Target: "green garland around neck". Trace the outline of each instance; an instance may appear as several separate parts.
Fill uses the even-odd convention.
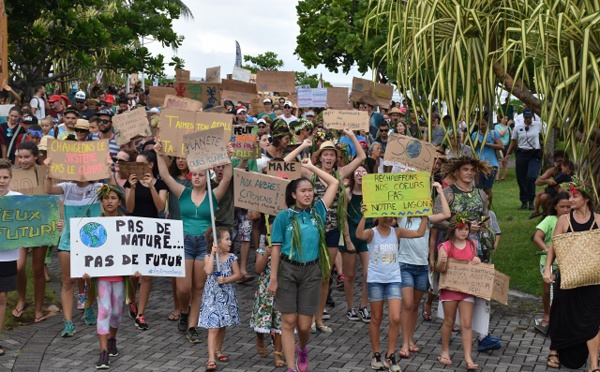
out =
[[[319,234],[319,241],[318,245],[319,255],[319,263],[322,275],[322,280],[325,281],[331,267],[329,254],[326,243],[325,237],[324,222],[319,214],[313,208],[310,213],[311,219],[315,219]],[[292,226],[292,242],[289,257],[291,261],[293,252],[295,252],[297,260],[301,258],[303,254],[301,236],[301,228],[298,219],[298,214],[295,212],[290,210],[291,215],[290,215]]]
[[[337,208],[336,212],[337,226],[341,234],[343,234],[345,228],[345,224],[347,215],[347,199],[346,188],[342,179],[341,180],[338,171],[333,171],[333,175],[339,182],[338,186],[337,201]],[[314,186],[318,179],[317,175],[313,173],[311,177],[311,182]]]

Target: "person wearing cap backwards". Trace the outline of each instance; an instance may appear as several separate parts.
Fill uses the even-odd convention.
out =
[[[57,124],[63,123],[62,117],[65,110],[65,106],[63,105],[63,101],[61,96],[57,94],[53,94],[48,100],[48,102],[52,108],[48,111],[48,115],[54,118],[54,122]]]
[[[79,110],[80,114],[80,118],[83,119],[88,120],[95,115],[95,111],[90,108],[86,105],[86,93],[80,90],[75,95],[74,100],[75,106]]]
[[[247,115],[247,111],[245,107],[243,106],[238,106],[236,109],[235,124],[239,125],[243,125],[247,124],[248,119]]]
[[[99,132],[92,136],[92,140],[98,140],[109,139],[109,151],[112,158],[116,158],[119,151],[120,147],[116,142],[115,136],[113,131],[112,124],[113,111],[108,108],[103,108],[96,113]]]
[[[279,119],[283,119],[288,125],[293,121],[297,120],[298,118],[297,117],[293,115],[293,105],[291,101],[285,101],[284,105],[283,106],[283,114],[278,117]]]
[[[523,112],[523,117],[524,123],[515,125],[509,146],[503,162],[507,163],[512,150],[516,147],[516,173],[519,190],[521,205],[518,210],[534,210],[534,203],[536,192],[535,182],[540,172],[543,155],[540,142],[541,124],[539,121],[533,122],[533,112],[527,107]]]
[[[276,118],[276,114],[273,110],[273,104],[271,99],[266,97],[263,101],[264,111],[260,113],[259,112],[258,119],[264,118],[262,117],[265,116],[265,115],[269,117],[273,120],[277,119]]]

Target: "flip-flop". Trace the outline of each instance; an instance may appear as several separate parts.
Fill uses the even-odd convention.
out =
[[[21,310],[20,308],[20,310],[15,307],[12,312],[12,316],[15,318],[21,318],[21,317],[26,309],[29,307],[29,304],[26,303],[23,307]],[[16,311],[16,316],[15,314]]]
[[[168,317],[168,320],[173,321],[178,321],[180,318],[180,314],[177,314],[173,312],[171,312]]]
[[[409,352],[414,353],[418,353],[420,352],[420,348],[418,346],[413,344],[414,345],[409,345]]]
[[[425,302],[423,302],[422,307],[422,317],[424,321],[432,321],[432,317],[431,314],[427,313],[425,310]]]
[[[401,359],[405,359],[410,357],[409,350],[400,350],[398,354]]]
[[[325,325],[322,325],[318,326],[317,324],[316,329],[320,332],[326,334],[331,334],[333,332],[331,328]]]
[[[453,362],[448,358],[440,356],[437,357],[438,362],[445,366],[449,366],[453,364]]]
[[[216,371],[217,369],[217,365],[215,361],[209,361],[207,362],[206,363],[206,371]]]
[[[228,362],[229,360],[229,356],[226,355],[219,351],[218,350],[215,354],[216,358],[217,356],[218,361],[223,362]]]
[[[245,274],[241,279],[237,281],[237,284],[244,284],[254,280],[255,279],[254,276],[247,274]]]
[[[39,323],[47,319],[46,316],[44,316],[37,318],[37,316],[34,320],[34,323]]]

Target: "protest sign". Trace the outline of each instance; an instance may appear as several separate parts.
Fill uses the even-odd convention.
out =
[[[226,147],[226,142],[223,136],[224,128],[215,128],[211,129],[203,130],[184,135],[183,140],[184,151],[190,171],[196,172],[220,165],[230,164],[231,162],[227,154]]]
[[[241,92],[227,91],[226,92],[225,90],[221,92],[221,97],[223,101],[229,100],[236,103],[243,103],[247,105],[249,103],[255,98],[257,97],[257,94],[253,94]]]
[[[225,107],[223,106],[215,106],[211,108],[206,110],[203,110],[203,112],[207,113],[222,113],[220,114],[226,113]]]
[[[273,160],[267,163],[267,167],[266,169],[267,175],[275,176],[279,178],[294,180],[302,177],[301,170],[301,163],[296,161],[289,162]]]
[[[145,276],[185,277],[184,243],[183,224],[181,220],[171,220],[136,217],[98,217],[94,218],[81,218],[79,224],[70,223],[71,263],[71,278],[81,277],[86,273],[92,277],[113,276],[128,276],[133,275],[137,272]]]
[[[374,106],[389,107],[393,94],[393,86],[377,83],[372,81],[354,77],[353,79],[350,100],[354,102],[361,102],[370,104]]]
[[[174,96],[175,95],[166,95],[163,105],[163,108],[169,108],[177,110],[190,111],[200,111],[203,105],[202,102],[187,98]]]
[[[258,116],[259,114],[265,111],[263,101],[263,99],[268,97],[261,98],[260,96],[257,96],[251,100],[250,103],[250,107],[248,113],[250,115],[257,118],[257,119],[261,119]]]
[[[367,209],[365,213],[365,217],[383,217],[387,216],[394,217],[424,216],[431,215],[433,210],[433,206],[431,198],[430,179],[430,174],[427,172],[404,172],[400,173],[368,174],[363,176],[363,202]]]
[[[496,270],[494,277],[494,282],[492,295],[492,299],[504,305],[508,305],[508,296],[510,280],[510,277]]]
[[[439,288],[451,290],[469,294],[489,301],[493,299],[507,306],[510,277],[495,270],[494,265],[485,263],[473,264],[466,261],[456,260],[449,257],[446,272],[440,274]]]
[[[250,77],[251,71],[249,70],[244,69],[240,67],[234,66],[233,69],[232,75],[232,79],[235,80],[248,83],[250,81]]]
[[[189,70],[179,69],[175,69],[175,82],[178,83],[186,83],[190,81],[190,72]]]
[[[275,215],[282,210],[287,209],[285,201],[285,192],[287,185],[290,181],[272,176],[241,170],[236,168],[234,171],[234,206],[271,215]]]
[[[432,172],[436,157],[436,148],[433,144],[410,137],[392,133],[389,136],[384,157],[384,165],[389,166],[405,166],[414,168],[420,170]]]
[[[84,142],[48,139],[48,156],[51,160],[50,167],[50,177],[54,179],[77,181],[94,181],[109,178],[110,172],[108,161],[109,155],[109,140],[88,141]]]
[[[161,113],[159,125],[160,129],[160,137],[163,143],[163,147],[166,154],[169,155],[181,157],[185,156],[183,144],[183,139],[184,135],[193,132],[221,127],[225,129],[223,140],[229,142],[231,135],[231,129],[232,115],[208,112],[189,112],[170,109],[163,109]]]
[[[265,71],[259,70],[257,73],[256,83],[258,91],[265,92],[285,92],[290,93],[295,92],[295,73],[292,71]]]
[[[238,125],[233,127],[233,131],[230,142],[233,148],[235,157],[241,159],[257,159],[261,157],[260,148],[258,144],[258,135],[252,133],[256,127],[252,125],[242,126]]]
[[[297,89],[298,101],[298,107],[326,107],[327,103],[327,96],[328,92],[326,88],[317,88],[313,89]]]
[[[175,89],[172,87],[150,86],[149,89],[149,94],[150,98],[149,102],[150,106],[154,107],[158,107],[162,105],[167,95],[175,95],[176,93]]]
[[[255,95],[257,94],[257,88],[255,84],[248,83],[234,80],[223,80],[222,85],[222,90],[225,91],[247,93]]]
[[[119,174],[121,179],[128,179],[133,174],[137,176],[138,180],[143,179],[144,175],[148,173],[152,173],[152,170],[147,163],[137,162],[119,162],[118,164]]]
[[[368,131],[370,118],[366,111],[350,110],[325,110],[323,113],[323,124],[326,129],[333,129],[342,130],[347,128],[353,131],[360,130]]]
[[[202,102],[204,109],[208,109],[219,104],[220,100],[221,85],[214,83],[203,83],[190,82],[186,83],[176,83],[174,88],[175,90],[175,94],[179,97],[183,97],[188,98]]]
[[[61,233],[57,229],[56,225],[60,219],[59,206],[59,197],[54,195],[37,195],[33,196],[25,195],[16,195],[0,197],[0,250],[7,250],[16,249],[22,247],[34,247],[52,245],[57,245]]]
[[[220,66],[216,66],[218,67],[214,67],[208,68],[206,70],[206,82],[209,83],[217,83],[217,84],[221,82],[221,70]]]
[[[45,193],[44,185],[46,173],[46,167],[42,166],[34,167],[28,169],[16,168],[12,170],[12,177],[9,185],[9,189],[27,195],[44,195]]]
[[[7,105],[0,105],[0,117],[7,117],[10,110],[10,109],[15,106],[11,104]]]
[[[127,143],[132,139],[139,137],[148,137],[152,135],[147,115],[144,108],[139,108],[126,112],[122,113],[113,117],[112,121],[115,134],[115,138],[118,145],[123,145]]]
[[[348,88],[340,87],[327,87],[327,107],[331,109],[345,109],[349,108],[349,104],[348,100],[349,94]]]

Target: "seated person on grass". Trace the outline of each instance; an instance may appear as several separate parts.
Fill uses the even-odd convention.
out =
[[[541,215],[548,216],[551,207],[552,199],[561,191],[565,191],[561,189],[561,184],[571,182],[573,172],[575,168],[574,164],[569,160],[564,160],[560,168],[561,172],[556,176],[545,180],[546,188],[542,191],[537,192],[534,204],[534,209],[529,218],[534,218]],[[542,208],[542,213],[539,213],[540,205]]]

